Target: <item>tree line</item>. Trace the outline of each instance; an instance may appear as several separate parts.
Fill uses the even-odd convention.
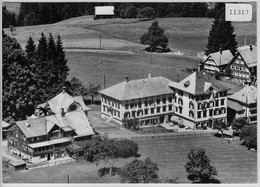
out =
[[[17,16],[8,12],[5,6],[2,8],[4,13],[3,16],[5,18],[3,24],[3,28],[9,27],[10,24],[14,26],[23,26],[54,23],[62,20],[74,17],[85,15],[94,15],[95,10],[95,6],[114,6],[115,8],[114,12],[116,18],[140,18],[147,17],[152,18],[175,17],[213,17],[218,10],[214,5],[206,3],[21,3],[19,15]]]
[[[3,49],[2,53],[3,63],[2,67],[3,69],[3,112],[3,120],[9,122],[26,119],[26,116],[33,114],[35,107],[39,104],[44,103],[61,92],[63,86],[67,86],[67,92],[73,96],[83,95],[83,97],[90,96],[94,98],[97,94],[101,86],[92,84],[87,89],[77,78],[73,77],[69,82],[67,79],[69,72],[61,38],[58,34],[56,40],[50,32],[47,38],[44,33],[42,33],[37,46],[31,36],[28,40],[24,51],[21,47],[17,40],[9,36],[2,30],[2,43]]]

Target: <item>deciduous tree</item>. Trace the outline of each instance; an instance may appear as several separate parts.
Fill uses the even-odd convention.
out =
[[[158,182],[159,177],[157,172],[159,171],[158,165],[154,162],[153,163],[149,157],[147,157],[144,161],[136,159],[129,163],[121,169],[120,178],[121,176],[121,182],[124,183],[154,183]]]
[[[210,161],[206,154],[205,155],[205,150],[201,148],[197,148],[195,149],[191,149],[191,151],[192,152],[188,153],[188,162],[186,163],[185,168],[188,173],[188,179],[193,181],[195,183],[210,183],[212,180],[212,175],[217,175],[217,171],[215,167],[210,165]]]

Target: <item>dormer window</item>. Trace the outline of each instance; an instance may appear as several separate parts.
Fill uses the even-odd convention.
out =
[[[185,86],[186,88],[190,85],[190,81],[186,81],[184,84],[184,88]]]

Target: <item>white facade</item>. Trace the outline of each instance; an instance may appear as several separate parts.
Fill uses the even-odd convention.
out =
[[[227,108],[227,101],[226,92],[219,92],[219,93],[215,91],[211,94],[206,94],[199,96],[195,96],[192,94],[176,89],[175,94],[176,92],[174,103],[175,108],[174,111],[174,115],[178,116],[184,119],[184,125],[194,129],[197,128],[203,128],[201,127],[206,126],[212,128],[213,128],[213,121],[217,119],[221,119],[225,121],[226,121],[227,113],[226,106]]]
[[[120,101],[108,97],[104,95],[101,95],[101,117],[104,119],[112,120],[112,119],[120,124],[122,124],[123,119],[128,118],[138,118],[141,125],[161,123],[165,120],[169,119],[173,112],[173,100],[174,94],[164,94],[166,95],[161,95],[143,98],[133,99],[132,100]]]

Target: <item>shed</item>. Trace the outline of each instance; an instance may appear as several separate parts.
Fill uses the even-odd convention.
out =
[[[95,9],[95,14],[94,19],[100,19],[113,18],[114,16],[114,6],[96,6]]]
[[[17,161],[11,161],[9,164],[13,169],[18,170],[26,169],[26,163],[24,161],[20,160],[15,160]]]

